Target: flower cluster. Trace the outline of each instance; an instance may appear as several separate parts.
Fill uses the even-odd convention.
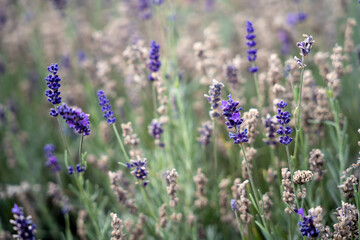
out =
[[[50,89],[46,90],[45,94],[48,98],[49,102],[55,105],[61,103],[60,90],[59,92],[61,78],[57,75],[57,71],[59,70],[59,65],[57,64],[52,64],[46,69],[52,74],[50,74],[45,78],[47,86]],[[54,109],[50,109],[50,115],[54,116],[55,118],[58,114],[57,111]]]
[[[99,102],[99,105],[102,107],[101,110],[104,114],[103,116],[106,120],[107,118],[107,123],[110,125],[116,122],[116,118],[114,117],[114,113],[111,109],[111,104],[110,106],[109,101],[106,96],[104,92],[105,91],[99,90],[97,94]]]
[[[210,121],[206,121],[208,122],[203,123],[201,127],[202,128],[198,128],[200,135],[197,139],[200,144],[200,145],[205,146],[209,144],[210,142],[211,137],[213,129],[213,126],[211,122]]]
[[[134,168],[136,168],[130,173],[142,182],[143,186],[145,186],[147,185],[149,181],[147,180],[145,180],[149,172],[146,168],[147,162],[146,163],[146,158],[142,159],[139,157],[138,156],[137,160],[130,160],[131,163],[126,163],[126,164],[129,169]]]
[[[46,144],[44,148],[45,155],[47,159],[46,166],[50,168],[52,171],[53,172],[60,172],[61,168],[58,161],[57,157],[54,156],[54,152],[56,148],[55,147],[53,144]]]
[[[76,170],[79,174],[80,173],[85,171],[85,166],[80,166],[82,165],[78,164],[76,166]],[[68,172],[71,176],[73,174],[74,170],[73,166],[68,166]]]
[[[148,63],[149,70],[152,72],[151,74],[149,74],[148,78],[150,81],[154,81],[155,79],[153,75],[153,74],[154,73],[158,72],[161,66],[161,62],[159,59],[159,53],[160,45],[155,42],[156,41],[151,41],[150,46],[149,59],[150,59]]]
[[[267,130],[266,138],[267,136],[266,144],[271,146],[272,144],[273,146],[277,144],[277,142],[275,138],[276,128],[275,126],[276,124],[271,117],[268,116],[265,120],[265,127]]]
[[[204,94],[204,95],[208,100],[211,105],[211,109],[212,109],[209,113],[209,114],[212,120],[220,115],[217,111],[217,109],[219,105],[220,100],[221,90],[224,85],[224,84],[221,83],[216,81],[217,80],[213,79],[213,84],[209,86],[209,89],[208,94]]]
[[[233,101],[232,97],[231,99],[231,94],[229,94],[229,100],[227,101],[222,101],[222,105],[221,107],[223,111],[223,115],[225,116],[227,120],[226,124],[230,130],[231,129],[235,126],[236,132],[236,133],[229,132],[229,137],[234,140],[234,144],[239,144],[244,142],[248,142],[247,131],[247,129],[241,132],[240,129],[241,124],[243,123],[243,119],[239,117],[241,116],[240,110],[242,110],[242,108],[241,107],[237,109],[239,102]]]
[[[297,44],[297,45],[300,50],[300,55],[305,57],[306,56],[310,53],[312,46],[315,41],[314,41],[312,36],[311,35],[309,36],[305,34],[302,36],[306,39],[300,43],[299,41]]]
[[[18,207],[16,203],[12,209],[12,211],[14,219],[10,219],[10,223],[14,225],[13,229],[17,232],[13,236],[13,238],[18,239],[31,240],[35,240],[35,236],[34,235],[36,231],[36,226],[32,221],[31,216],[25,217],[22,207]]]
[[[276,117],[280,126],[277,132],[280,135],[286,135],[280,137],[280,143],[287,145],[291,143],[293,139],[289,136],[291,134],[292,130],[292,128],[288,126],[288,125],[290,121],[291,114],[287,111],[284,112],[282,109],[284,109],[287,105],[287,103],[282,101],[281,102],[277,104],[278,109],[278,113]]]
[[[74,128],[76,132],[85,136],[90,134],[90,130],[89,125],[90,121],[89,120],[89,114],[87,114],[81,111],[81,109],[73,108],[67,106],[66,103],[61,104],[63,105],[57,107],[57,111],[62,117],[68,125],[70,128]]]
[[[234,210],[234,213],[237,209],[237,204],[235,199],[231,199],[230,204],[230,206],[233,212]]]
[[[303,236],[305,236],[309,238],[313,238],[318,237],[318,236],[320,232],[314,225],[313,221],[313,217],[309,215],[310,216],[304,216],[304,212],[303,208],[298,209],[300,210],[294,209],[294,211],[302,217],[303,221],[299,221],[298,225],[300,226],[300,232],[301,232]]]
[[[148,131],[150,135],[152,135],[155,140],[156,144],[160,147],[164,147],[164,143],[162,142],[161,141],[161,135],[162,135],[164,130],[163,129],[163,123],[157,119],[153,119],[149,126],[148,127]]]
[[[256,44],[256,43],[255,39],[256,35],[252,33],[254,33],[254,29],[252,23],[249,21],[247,21],[247,28],[246,26],[247,32],[248,34],[246,35],[247,43],[246,43],[249,49],[247,51],[248,56],[247,54],[248,61],[252,63],[253,62],[256,60],[257,54],[257,49],[255,48]],[[256,66],[251,66],[249,69],[250,73],[255,73],[258,71],[258,67]]]

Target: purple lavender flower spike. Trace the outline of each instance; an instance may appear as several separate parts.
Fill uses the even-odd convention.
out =
[[[46,69],[52,74],[50,74],[45,78],[47,86],[50,89],[46,90],[45,94],[48,98],[48,101],[54,105],[60,104],[61,103],[60,90],[59,92],[61,78],[57,75],[57,73],[59,69],[59,65],[57,64],[52,64]],[[56,110],[54,109],[50,109],[50,115],[56,117],[58,114]]]
[[[235,128],[236,132],[235,133],[229,132],[229,137],[234,140],[234,144],[240,144],[244,142],[248,142],[247,132],[247,128],[241,132],[240,127],[243,121],[241,117],[240,109],[242,111],[242,107],[238,108],[237,107],[240,103],[235,101],[231,98],[231,94],[229,94],[229,100],[227,101],[222,101],[222,105],[221,107],[223,111],[223,114],[227,120],[226,124],[229,130],[230,129]]]
[[[277,104],[278,110],[277,116],[276,117],[280,126],[278,130],[277,129],[277,134],[281,135],[285,135],[280,137],[279,142],[283,144],[283,145],[287,145],[291,143],[293,139],[289,136],[292,132],[293,131],[291,127],[288,126],[289,123],[291,119],[290,120],[291,115],[290,113],[286,111],[281,110],[287,107],[287,103],[283,101],[281,101],[281,102]]]
[[[130,160],[131,163],[128,163],[126,164],[129,169],[134,168],[136,168],[130,173],[134,176],[139,180],[142,182],[143,186],[145,186],[147,185],[149,181],[147,180],[146,179],[147,175],[149,172],[146,168],[147,165],[146,158],[142,159],[139,157],[138,156],[137,160]]]
[[[161,66],[161,62],[159,59],[159,55],[160,45],[155,42],[156,41],[151,41],[150,46],[149,60],[148,65],[149,69],[151,72],[148,77],[148,78],[150,81],[154,81],[155,80],[153,76],[152,77],[152,73],[154,73],[158,72]]]
[[[32,220],[31,216],[29,216],[25,217],[22,207],[18,207],[18,205],[14,203],[14,207],[12,208],[13,218],[15,218],[10,220],[10,223],[14,225],[13,229],[17,232],[16,233],[12,235],[14,239],[35,240],[36,226],[32,221]]]
[[[303,221],[299,221],[298,225],[300,226],[300,231],[303,237],[304,236],[305,236],[309,238],[315,238],[319,236],[320,231],[315,227],[313,222],[313,218],[311,215],[305,216],[304,217],[304,212],[303,208],[299,208],[301,209],[294,209],[294,211],[302,217]]]
[[[89,114],[87,114],[81,111],[81,109],[74,108],[68,107],[64,102],[62,105],[57,107],[57,111],[63,118],[70,128],[73,128],[78,134],[82,134],[83,136],[90,135],[90,131],[91,131],[89,127],[90,122],[89,118]]]
[[[85,166],[80,166],[82,165],[78,164],[76,166],[76,170],[79,174],[80,173],[85,171]]]
[[[166,145],[162,142],[161,141],[161,137],[164,131],[163,128],[163,123],[157,119],[153,119],[149,126],[148,127],[148,131],[150,135],[152,135],[155,140],[156,144],[160,147],[164,147]]]
[[[56,149],[54,145],[52,144],[46,144],[44,148],[45,156],[47,157],[47,161],[46,161],[45,165],[51,169],[54,173],[62,171],[59,163],[57,157],[54,156],[55,149]]]
[[[99,90],[97,94],[99,102],[99,105],[102,107],[101,110],[104,114],[104,118],[107,119],[107,123],[110,125],[115,123],[116,122],[116,118],[114,117],[114,113],[111,109],[111,105],[109,104],[109,100],[107,99],[105,94],[104,91],[100,90]]]
[[[300,55],[305,57],[306,56],[310,53],[312,47],[314,42],[313,37],[311,35],[309,36],[305,34],[302,36],[305,38],[304,41],[300,42],[297,43],[297,45],[300,50]]]
[[[257,56],[256,42],[255,40],[256,36],[254,33],[254,29],[252,23],[249,21],[247,21],[247,25],[246,30],[247,28],[247,33],[246,37],[247,41],[246,45],[248,46],[247,55],[248,53],[247,58],[250,63],[254,62],[256,60]],[[254,66],[252,66],[249,68],[249,72],[251,73],[255,73],[258,71],[258,67]]]

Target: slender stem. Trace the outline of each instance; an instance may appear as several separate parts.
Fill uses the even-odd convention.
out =
[[[130,162],[130,159],[126,151],[122,141],[119,134],[117,129],[115,125],[116,124],[112,124],[113,129],[115,133],[117,139],[121,149],[125,157],[127,162]],[[125,166],[127,165],[123,164],[121,165],[125,165]]]
[[[70,159],[73,159],[68,145],[66,138],[61,125],[60,121],[58,117],[56,117],[59,127],[60,133],[61,133],[61,137],[63,141],[63,143],[70,157]]]
[[[152,217],[153,217],[156,222],[158,222],[158,219],[154,213],[148,200],[148,198],[143,186],[139,184],[139,186],[141,190],[141,192],[148,208]]]
[[[234,212],[235,214],[238,225],[238,229],[240,233],[241,239],[245,239],[244,236],[242,229],[241,223],[237,213],[236,211]]]
[[[82,161],[82,155],[83,141],[83,135],[81,135],[79,147],[79,162],[81,165]]]
[[[77,176],[75,176],[75,180],[79,190],[80,190],[81,196],[84,202],[86,207],[89,214],[89,216],[94,228],[98,239],[103,239],[101,236],[101,235],[97,222],[96,223],[97,216],[96,212],[93,211],[95,210],[94,208],[91,204],[87,195],[80,180],[81,175],[80,174]]]
[[[286,145],[286,150],[288,162],[289,168],[291,174],[290,177],[292,178],[293,176],[293,170],[294,170],[291,165],[291,157],[290,157],[288,145]],[[296,197],[296,186],[292,179],[291,179],[290,179],[292,183],[294,190],[294,192],[295,196],[294,196],[296,203],[298,210],[299,208],[299,204],[297,196]]]
[[[260,116],[260,120],[262,116],[264,116],[262,104],[263,104],[262,95],[260,93],[260,89],[258,81],[257,73],[254,73],[253,76],[254,76],[254,80],[257,94],[259,100]]]
[[[215,168],[215,178],[216,180],[217,173],[218,161],[217,152],[216,135],[216,121],[214,118],[213,122],[214,134],[213,133],[214,139],[214,143],[213,141],[214,147],[214,152]]]
[[[70,240],[74,239],[73,238],[71,234],[70,225],[69,215],[67,212],[64,216],[65,220],[66,232],[66,239]]]
[[[298,139],[299,135],[301,132],[301,108],[302,96],[303,78],[305,68],[303,67],[301,70],[300,78],[300,82],[299,97],[298,97],[299,99],[297,107],[298,112],[296,128],[295,144],[294,155],[293,155],[296,160],[298,159],[297,157],[298,143]],[[302,56],[302,62],[304,62],[304,56]]]
[[[260,206],[258,196],[257,194],[259,193],[261,198],[261,194],[259,189],[259,191],[256,191],[254,181],[253,183],[252,173],[249,167],[248,162],[246,155],[246,153],[243,144],[241,144],[241,148],[243,153],[246,165],[249,177],[252,190],[255,197],[256,205],[257,205],[256,207],[258,210],[262,220],[264,226],[267,231],[268,232],[269,232],[264,216],[264,209]]]
[[[152,94],[153,102],[154,114],[154,118],[157,118],[157,104],[156,93],[156,89],[155,84],[157,83],[153,82],[152,85]]]

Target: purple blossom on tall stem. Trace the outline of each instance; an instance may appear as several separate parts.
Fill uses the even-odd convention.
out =
[[[69,107],[64,102],[62,105],[57,107],[57,111],[59,115],[61,115],[69,127],[74,129],[78,134],[82,134],[83,136],[90,135],[90,130],[91,132],[89,125],[90,124],[89,115],[81,111],[81,109]]]
[[[161,62],[159,59],[159,55],[160,45],[155,42],[156,41],[151,41],[150,46],[149,60],[148,65],[149,69],[151,72],[148,77],[148,78],[150,81],[154,81],[155,80],[152,74],[158,72],[161,66]]]
[[[300,55],[304,57],[308,55],[310,52],[314,42],[313,37],[311,35],[309,36],[303,33],[304,41],[300,42],[297,43],[297,45],[300,50]]]
[[[54,152],[56,148],[55,147],[53,144],[46,144],[44,148],[45,156],[47,157],[46,166],[50,168],[52,171],[53,172],[60,172],[61,170],[60,164],[59,163],[57,157],[54,156]]]
[[[148,127],[148,131],[150,135],[152,135],[155,140],[156,144],[158,144],[159,147],[164,147],[165,144],[162,142],[161,141],[161,136],[163,133],[164,132],[163,127],[163,123],[157,119],[153,119],[149,126]]]
[[[256,39],[256,35],[254,33],[254,29],[252,23],[249,21],[247,21],[247,27],[246,25],[247,33],[246,37],[247,41],[246,45],[248,46],[247,55],[248,60],[252,65],[251,67],[250,65],[249,72],[251,73],[255,73],[258,71],[258,67],[253,65],[253,63],[256,59],[257,55],[257,49],[255,48],[256,44],[255,37]]]
[[[111,104],[110,106],[109,101],[106,96],[104,92],[105,91],[99,90],[97,94],[99,102],[99,105],[102,107],[101,110],[104,114],[103,116],[106,120],[107,118],[107,123],[110,125],[115,123],[116,122],[116,118],[114,117],[114,113],[111,109]]]
[[[284,112],[283,110],[287,105],[287,103],[283,101],[281,101],[281,102],[277,104],[278,110],[278,112],[276,117],[280,126],[278,130],[277,129],[277,134],[281,135],[285,135],[283,136],[281,136],[279,142],[283,144],[283,145],[287,145],[291,143],[293,139],[289,136],[293,130],[288,125],[290,121],[291,114],[287,111]]]
[[[142,159],[139,157],[138,156],[137,160],[130,160],[130,163],[126,163],[127,167],[130,169],[134,168],[134,170],[130,173],[134,176],[139,180],[142,182],[143,186],[145,186],[147,185],[149,181],[147,179],[146,181],[147,174],[150,172],[146,169],[147,165],[146,158]]]
[[[16,234],[13,234],[13,238],[17,239],[30,240],[35,240],[36,226],[32,221],[32,217],[30,216],[25,217],[22,207],[18,207],[15,203],[12,209],[13,217],[15,219],[10,219],[10,223],[14,225],[13,229],[16,231]]]
[[[305,236],[309,238],[314,238],[318,237],[320,232],[314,225],[313,218],[311,215],[307,216],[304,216],[304,212],[303,208],[299,208],[301,209],[294,209],[294,211],[302,217],[303,221],[299,221],[298,225],[301,227],[300,230],[302,236]]]
[[[57,71],[59,70],[59,66],[56,62],[56,64],[52,64],[46,69],[52,74],[50,74],[45,78],[47,86],[50,89],[46,90],[45,94],[48,98],[48,101],[54,105],[60,104],[61,103],[60,90],[59,92],[61,78],[57,75]],[[52,108],[51,107],[49,115],[56,117],[58,114],[56,110]]]
[[[242,110],[241,106],[238,110],[237,107],[239,104],[239,102],[233,101],[232,97],[231,99],[231,94],[229,94],[229,100],[227,101],[222,101],[222,105],[221,107],[223,111],[223,115],[225,116],[227,120],[226,124],[228,127],[228,129],[231,129],[235,127],[236,131],[235,133],[229,132],[229,137],[234,140],[234,144],[240,144],[244,142],[248,142],[247,131],[247,129],[241,132],[240,127],[243,121],[243,119],[239,117],[241,116],[240,110]]]
[[[268,116],[265,120],[265,127],[267,130],[266,138],[267,136],[266,143],[267,145],[274,146],[278,143],[277,142],[275,138],[276,128],[276,124],[271,117]]]

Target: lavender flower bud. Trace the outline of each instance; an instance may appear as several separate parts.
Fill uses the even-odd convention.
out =
[[[89,114],[86,114],[79,109],[68,107],[64,102],[62,105],[57,107],[57,111],[63,118],[70,128],[74,128],[74,130],[78,133],[84,135],[82,136],[90,135],[90,131],[91,131],[89,127],[90,122],[89,119]]]
[[[16,232],[16,234],[13,234],[13,238],[18,239],[35,240],[36,226],[32,221],[31,216],[29,216],[25,217],[22,207],[18,207],[17,204],[14,204],[14,207],[12,208],[13,218],[15,218],[10,220],[10,223],[14,225],[14,229]]]
[[[297,45],[300,50],[300,55],[302,56],[306,56],[310,53],[312,46],[315,41],[314,41],[312,36],[311,35],[309,36],[305,34],[302,36],[306,39],[300,43],[299,41],[297,44]]]
[[[149,74],[148,78],[150,81],[154,81],[155,79],[152,75],[153,72],[154,73],[158,72],[161,66],[161,62],[159,59],[159,53],[160,45],[155,42],[156,41],[151,41],[150,46],[149,60],[148,65],[149,69],[152,73],[150,74]]]
[[[256,59],[257,55],[257,49],[255,48],[256,44],[255,37],[256,39],[256,35],[252,33],[254,33],[254,29],[252,23],[249,21],[247,21],[247,27],[246,27],[248,35],[247,33],[246,37],[247,41],[246,45],[248,46],[247,54],[248,53],[247,57],[249,62],[254,62]],[[258,67],[256,66],[252,66],[249,68],[249,72],[251,73],[255,73],[258,71]]]
[[[103,116],[106,120],[107,118],[107,123],[110,125],[115,123],[116,122],[116,118],[114,117],[114,113],[111,109],[111,105],[109,104],[109,100],[107,99],[105,94],[104,91],[100,90],[99,90],[97,94],[99,102],[99,105],[102,107],[101,110],[104,114]]]

